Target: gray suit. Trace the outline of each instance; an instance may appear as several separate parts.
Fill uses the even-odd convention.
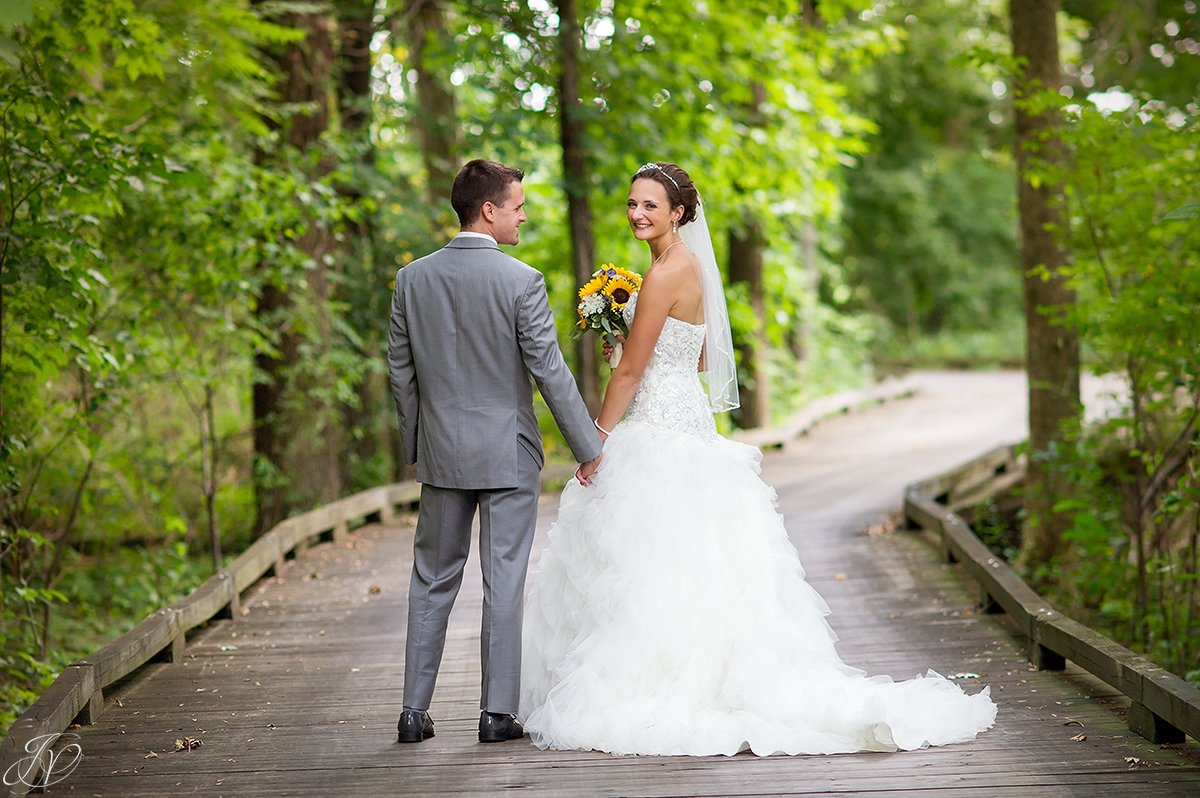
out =
[[[535,525],[540,470],[544,456],[532,399],[532,376],[579,463],[599,455],[601,442],[561,353],[542,274],[503,252],[491,240],[458,236],[443,249],[411,263],[397,273],[389,336],[389,375],[400,418],[401,437],[407,462],[415,465],[422,490],[410,589],[403,706],[415,709],[428,709],[443,651],[448,617],[461,583],[476,508],[480,511],[480,557],[484,580],[481,708],[489,712],[516,713],[519,688],[522,604],[529,553]]]

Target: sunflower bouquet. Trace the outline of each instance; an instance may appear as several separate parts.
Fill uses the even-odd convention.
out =
[[[577,310],[579,318],[575,328],[575,336],[580,337],[588,330],[596,330],[611,344],[615,350],[609,362],[614,369],[620,360],[621,348],[616,335],[628,335],[628,326],[621,311],[641,287],[642,277],[635,272],[607,263],[594,272],[590,280],[579,290]]]

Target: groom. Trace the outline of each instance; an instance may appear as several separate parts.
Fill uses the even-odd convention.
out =
[[[403,710],[398,723],[399,742],[419,742],[435,733],[428,711],[444,647],[448,617],[461,583],[476,509],[480,514],[480,557],[483,576],[481,743],[521,738],[524,730],[514,716],[518,708],[523,594],[539,494],[539,473],[544,458],[532,398],[532,376],[579,463],[578,479],[587,484],[600,461],[601,441],[560,351],[542,273],[501,251],[498,244],[516,245],[525,216],[522,171],[494,162],[476,159],[464,165],[453,182],[451,201],[462,231],[444,248],[399,270],[392,302],[388,362],[406,461],[417,466],[417,478],[422,484],[409,599]]]

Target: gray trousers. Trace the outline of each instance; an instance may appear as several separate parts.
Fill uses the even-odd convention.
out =
[[[518,709],[520,683],[523,598],[530,551],[534,535],[540,486],[539,469],[531,454],[521,448],[518,472],[520,487],[498,490],[461,490],[422,485],[414,547],[414,561],[410,585],[403,703],[406,708],[428,710],[444,649],[449,615],[459,591],[470,545],[472,522],[477,508],[480,514],[480,556],[484,593],[481,635],[482,689],[480,708],[489,712],[515,714]]]

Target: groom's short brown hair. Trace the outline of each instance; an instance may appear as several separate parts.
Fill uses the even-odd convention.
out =
[[[463,226],[474,223],[478,218],[484,203],[489,201],[498,206],[502,204],[507,197],[510,184],[515,181],[520,182],[525,175],[521,170],[492,161],[481,159],[477,159],[469,162],[461,168],[454,180],[451,193],[451,204]]]

